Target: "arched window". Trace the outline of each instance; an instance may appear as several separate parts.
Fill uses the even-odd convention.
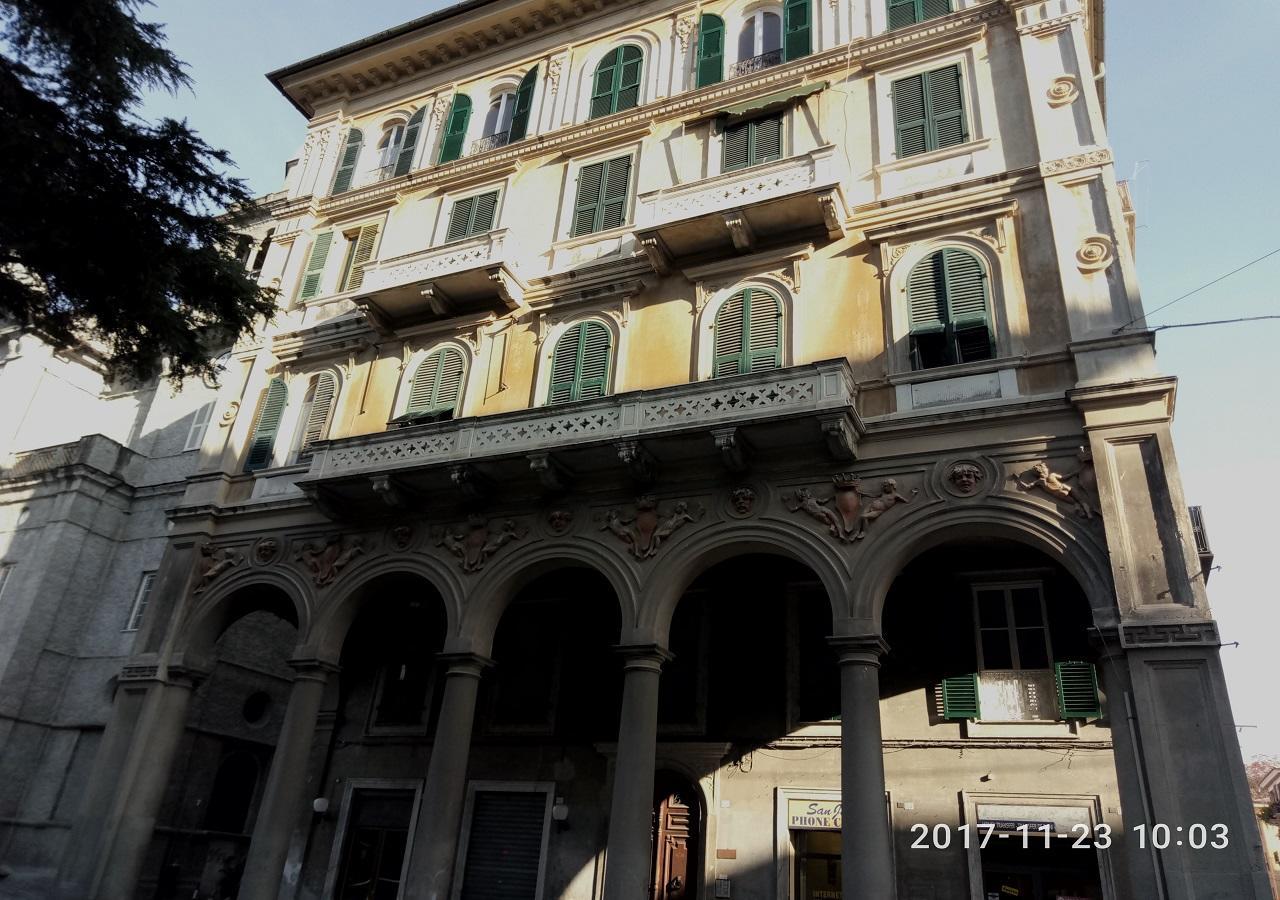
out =
[[[704,13],[700,18],[698,42],[698,54],[696,84],[699,88],[720,82],[723,78],[724,46],[724,22],[719,16]]]
[[[525,73],[518,86],[515,95],[513,116],[511,121],[508,142],[512,143],[524,139],[527,135],[537,77],[537,66]]]
[[[962,249],[949,247],[937,251],[918,263],[910,272],[907,284],[911,359],[914,370],[993,358],[994,348],[989,318],[988,279],[983,263],[972,253]]]
[[[465,369],[465,359],[460,349],[453,346],[443,346],[433,351],[425,357],[414,372],[404,415],[412,421],[419,421],[425,418],[449,419],[456,416],[460,406],[463,380]]]
[[[363,137],[362,133],[359,129],[351,128],[345,138],[331,193],[336,195],[345,192],[351,188],[362,147]]]
[[[457,93],[453,98],[446,124],[438,161],[442,164],[459,159],[462,155],[472,107],[471,100],[466,94]]]
[[[276,438],[287,402],[288,390],[283,380],[277,378],[272,380],[263,392],[254,418],[245,465],[245,471],[250,472],[270,466],[272,461]]]
[[[549,403],[559,403],[599,397],[608,394],[608,380],[611,352],[611,335],[609,329],[599,321],[589,320],[572,325],[561,337],[555,347],[552,360]]]
[[[727,376],[776,368],[782,365],[781,342],[781,305],[777,298],[761,288],[746,288],[726,300],[717,312],[713,328],[714,346],[713,377]]]
[[[640,48],[633,45],[624,45],[608,52],[595,70],[591,105],[589,115],[592,119],[635,107],[639,102],[643,63],[643,54]]]
[[[309,459],[312,454],[314,443],[327,437],[335,404],[337,388],[337,381],[334,375],[328,372],[322,372],[312,377],[307,388],[299,418],[297,457],[299,462]]]
[[[491,102],[484,123],[482,137],[488,138],[502,134],[505,138],[509,131],[513,117],[516,94],[512,91],[496,95]]]
[[[738,60],[743,61],[768,55],[775,56],[774,63],[782,61],[782,18],[776,11],[766,10],[757,10],[745,19],[739,35]]]
[[[396,123],[385,129],[378,146],[379,156],[378,165],[381,177],[390,177],[393,172],[406,132],[406,125],[402,123]]]
[[[399,139],[397,152],[389,159],[384,155],[380,163],[383,167],[384,177],[398,177],[408,174],[412,167],[417,144],[425,120],[426,106],[413,114],[403,128],[403,132]]]

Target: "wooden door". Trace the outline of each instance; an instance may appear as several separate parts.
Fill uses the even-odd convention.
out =
[[[651,892],[652,900],[697,900],[697,848],[699,844],[699,807],[693,789],[683,780],[661,774],[656,781],[654,811],[654,859]]]

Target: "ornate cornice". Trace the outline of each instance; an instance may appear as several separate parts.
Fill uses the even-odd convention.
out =
[[[1088,168],[1096,167],[1112,163],[1113,157],[1111,150],[1107,148],[1101,148],[1083,153],[1043,162],[1039,165],[1042,176],[1046,177],[1060,175]]]

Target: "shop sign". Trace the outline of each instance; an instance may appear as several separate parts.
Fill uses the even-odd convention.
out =
[[[788,825],[789,829],[814,830],[840,830],[842,821],[842,801],[835,800],[788,799]]]

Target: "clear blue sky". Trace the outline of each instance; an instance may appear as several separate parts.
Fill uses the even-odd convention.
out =
[[[1280,30],[1280,5],[1273,0],[1239,0],[1207,6],[1202,0],[1169,0],[1154,11],[1150,4],[1110,0],[1106,25],[1108,118],[1120,176],[1132,183],[1140,228],[1138,258],[1144,301],[1148,311],[1280,246],[1280,189],[1274,159],[1280,140],[1280,108],[1270,87],[1280,82],[1280,60],[1273,43]],[[1280,550],[1269,514],[1280,511],[1278,370],[1280,366],[1280,319],[1267,322],[1162,331],[1157,343],[1162,371],[1179,375],[1175,440],[1188,501],[1203,506],[1220,569],[1211,576],[1210,597],[1225,642],[1240,644],[1222,650],[1237,723],[1245,754],[1280,753],[1280,705],[1277,694],[1280,642],[1280,597],[1270,565]],[[152,97],[145,113],[186,118],[211,143],[229,151],[255,193],[279,189],[285,161],[297,154],[305,122],[262,76],[268,71],[446,6],[385,0],[376,3],[161,0],[146,17],[167,23],[169,45],[190,67],[195,93]],[[1280,313],[1280,259],[1280,254],[1151,318],[1154,325]]]

